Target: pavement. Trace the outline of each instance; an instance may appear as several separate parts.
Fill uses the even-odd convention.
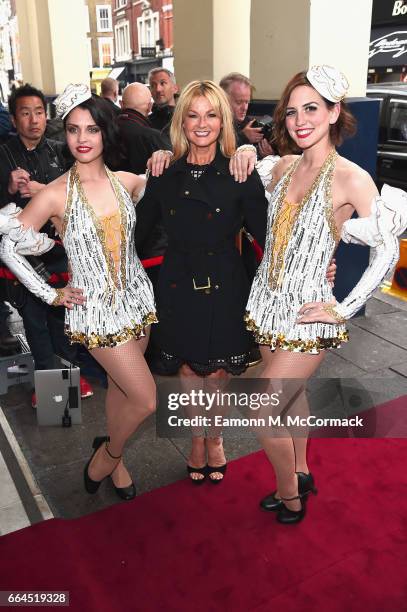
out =
[[[36,412],[30,405],[31,390],[28,383],[10,386],[6,395],[0,396],[0,536],[51,517],[75,518],[121,502],[116,496],[108,478],[93,497],[83,491],[83,468],[90,455],[93,436],[105,433],[104,402],[105,388],[98,382],[93,381],[95,395],[82,402],[82,423],[68,428],[37,425]],[[355,397],[355,388],[371,400],[380,403],[407,394],[407,302],[392,297],[378,290],[368,304],[365,315],[352,319],[348,326],[351,340],[339,349],[329,352],[309,387],[313,415],[356,413],[364,409],[360,401],[338,406],[333,400],[332,390],[340,378],[343,389],[352,388],[351,399]],[[129,442],[125,452],[126,463],[136,482],[138,495],[186,477],[185,464],[189,449],[189,436],[157,437],[154,414],[142,426]],[[256,438],[248,432],[237,435],[233,431],[225,433],[225,447],[228,461],[260,449]],[[12,331],[21,332],[21,324],[17,315],[13,315]],[[248,370],[246,377],[256,377],[261,366],[257,365]],[[165,379],[157,377],[157,385],[163,385]]]

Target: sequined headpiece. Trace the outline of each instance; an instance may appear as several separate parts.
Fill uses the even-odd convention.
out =
[[[308,80],[321,96],[330,101],[336,103],[341,101],[347,94],[349,87],[349,83],[344,74],[332,66],[324,65],[317,65],[310,67],[306,74]]]
[[[84,84],[71,84],[67,85],[62,94],[55,99],[54,103],[56,107],[56,113],[59,118],[64,119],[68,113],[81,103],[91,98],[92,94],[90,88]]]

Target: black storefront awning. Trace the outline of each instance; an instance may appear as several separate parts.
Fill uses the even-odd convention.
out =
[[[402,27],[383,27],[373,29],[371,33],[371,41],[369,47],[369,68],[402,66],[407,64],[407,25]]]

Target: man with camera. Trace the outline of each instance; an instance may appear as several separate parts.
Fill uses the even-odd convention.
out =
[[[255,119],[251,119],[247,115],[248,109],[252,94],[253,87],[249,79],[245,76],[236,72],[232,72],[222,78],[219,84],[228,95],[233,113],[238,146],[245,144],[251,144],[255,145],[258,151],[258,156],[261,158],[274,153],[269,141],[271,136],[271,123],[261,124]]]
[[[67,166],[62,152],[63,144],[49,139],[44,136],[46,128],[46,104],[43,92],[26,83],[13,91],[9,99],[9,110],[12,122],[17,134],[0,146],[0,208],[12,202],[23,209],[31,198],[49,183],[65,172]],[[50,306],[30,293],[17,280],[3,280],[4,299],[14,305],[22,318],[28,343],[30,347],[36,369],[51,369],[55,368],[54,355],[58,354],[71,362],[75,361],[76,349],[70,345],[64,333],[64,308]],[[38,273],[49,283],[58,288],[67,285],[67,259],[62,243],[57,240],[52,250],[40,257],[30,257],[30,262]],[[84,379],[81,383],[81,393],[84,398],[93,394],[89,384]],[[49,222],[40,230],[55,239],[55,230]],[[35,395],[32,403],[35,405]]]

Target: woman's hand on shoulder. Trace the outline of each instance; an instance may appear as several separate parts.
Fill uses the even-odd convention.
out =
[[[161,176],[163,174],[164,170],[168,168],[172,158],[174,154],[169,150],[159,150],[154,152],[147,162],[147,169],[151,174],[152,176],[157,177]]]
[[[120,171],[115,173],[120,181],[124,186],[131,196],[133,200],[138,201],[139,195],[145,187],[146,179],[144,175],[137,175],[133,173],[129,172]]]
[[[230,159],[229,166],[229,170],[236,182],[242,183],[246,181],[247,177],[251,175],[255,167],[257,160],[257,154],[254,145],[248,144],[237,148],[235,152]]]

